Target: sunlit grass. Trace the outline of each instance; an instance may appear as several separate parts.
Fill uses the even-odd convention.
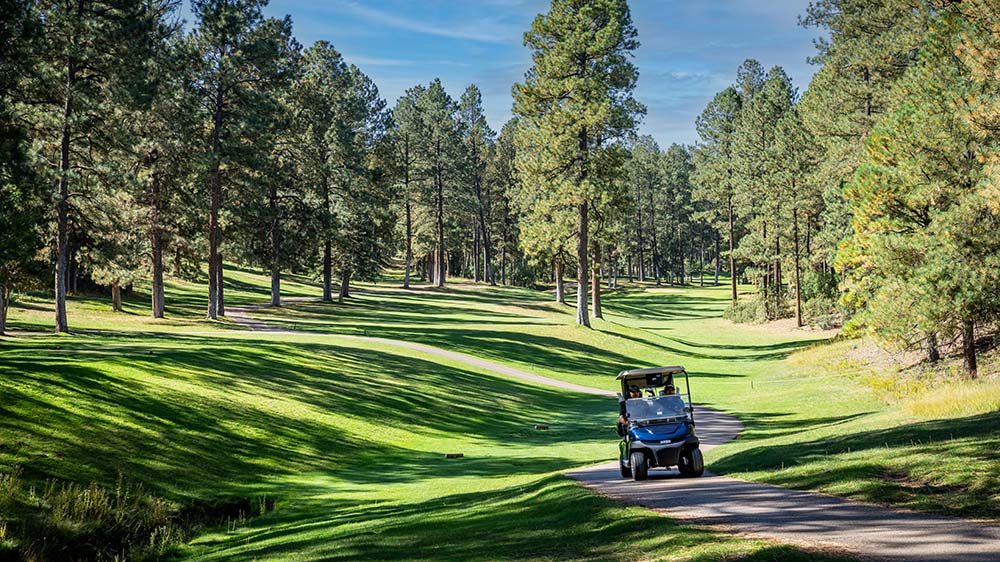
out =
[[[48,479],[113,485],[120,474],[177,504],[200,504],[232,498],[269,498],[277,510],[261,518],[233,520],[198,538],[179,552],[182,557],[215,560],[309,560],[313,559],[430,560],[715,560],[724,554],[735,560],[798,560],[827,559],[793,547],[684,526],[640,508],[623,508],[558,475],[566,469],[605,460],[614,450],[613,401],[515,381],[454,362],[398,348],[336,338],[223,331],[214,334],[152,333],[93,332],[71,336],[31,336],[5,340],[0,366],[0,467],[21,466],[24,479],[41,483]],[[464,453],[463,459],[445,459],[450,452]],[[9,538],[3,548],[18,548]]]
[[[0,466],[23,465],[25,478],[112,483],[120,472],[175,502],[237,496],[277,498],[274,514],[200,537],[183,554],[198,558],[223,560],[370,559],[643,559],[714,560],[731,551],[733,560],[816,560],[812,553],[685,527],[638,508],[622,508],[556,476],[565,469],[614,458],[614,401],[514,381],[434,356],[319,333],[365,335],[419,342],[499,362],[568,381],[614,391],[617,371],[638,366],[682,364],[691,372],[695,401],[736,413],[747,427],[740,439],[709,452],[710,469],[752,479],[914,508],[997,518],[997,424],[995,383],[957,384],[950,389],[888,404],[873,392],[865,366],[844,361],[846,342],[823,344],[829,333],[764,326],[736,326],[720,317],[728,302],[728,287],[674,288],[635,284],[605,294],[605,320],[594,320],[594,331],[575,326],[573,306],[555,304],[548,293],[508,287],[492,288],[457,280],[444,290],[361,284],[344,304],[305,302],[254,312],[274,325],[316,333],[302,336],[245,332],[229,321],[203,321],[203,286],[172,281],[166,321],[148,321],[144,294],[127,301],[126,314],[112,314],[103,299],[81,297],[71,302],[71,325],[87,328],[74,336],[23,336],[0,343]],[[230,306],[267,300],[267,276],[235,271],[229,277],[245,285],[227,290]],[[38,328],[51,321],[42,303],[28,302],[11,311],[15,328]],[[315,296],[319,290],[308,283],[285,283],[290,295]],[[444,459],[447,452],[462,452],[462,459]]]

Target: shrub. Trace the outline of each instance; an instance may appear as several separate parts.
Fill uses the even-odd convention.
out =
[[[73,560],[84,561],[159,559],[189,539],[199,527],[234,523],[246,524],[252,516],[261,515],[274,508],[273,500],[236,498],[206,501],[184,506],[157,496],[145,490],[141,485],[129,484],[120,476],[113,489],[94,483],[88,485],[52,480],[39,487],[22,479],[20,469],[15,467],[0,476],[0,560],[29,560],[41,562],[66,559],[66,553],[73,553]]]
[[[843,316],[835,299],[827,296],[817,296],[803,303],[803,318],[806,323],[824,330],[838,327],[842,325]]]
[[[530,288],[534,287],[538,274],[536,268],[525,264],[520,264],[513,268],[510,274],[510,284],[516,286]]]
[[[735,323],[760,323],[766,321],[765,307],[760,299],[756,298],[743,298],[734,305],[730,305],[723,314],[724,318],[728,319]]]

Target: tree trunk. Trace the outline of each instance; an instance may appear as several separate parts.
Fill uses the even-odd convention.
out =
[[[410,277],[412,258],[412,206],[411,202],[409,168],[410,167],[408,138],[404,138],[404,159],[403,163],[404,169],[405,216],[406,240],[405,266],[403,288],[410,289]]]
[[[444,245],[443,198],[443,181],[441,175],[441,149],[440,140],[437,143],[437,161],[435,181],[436,186],[437,206],[437,244],[434,282],[436,287],[443,287],[445,280]]]
[[[216,282],[217,292],[216,290],[217,298],[217,312],[218,316],[225,316],[224,292],[223,281],[223,257],[221,253],[217,253],[216,271],[217,275]]]
[[[699,258],[700,280],[700,286],[704,287],[705,274],[704,271],[704,260],[705,256],[704,239],[703,234],[700,238],[700,253]]]
[[[151,178],[151,227],[150,231],[152,280],[151,285],[151,310],[153,318],[163,318],[165,305],[164,299],[162,243],[162,231],[160,223],[161,206],[160,187],[160,176],[155,159],[153,163],[154,168]]]
[[[782,287],[783,281],[781,268],[780,234],[776,229],[775,238],[775,251],[774,274],[774,279],[775,295],[781,295],[780,291]]]
[[[504,233],[504,241],[501,249],[500,272],[501,280],[501,284],[505,286],[508,284],[507,263],[507,240],[506,233]]]
[[[593,260],[591,266],[592,314],[594,318],[603,318],[601,306],[601,297],[600,274],[597,265],[601,261],[600,257],[601,249],[599,243],[595,237],[591,243]]]
[[[966,319],[962,324],[963,367],[973,380],[977,378],[977,362],[975,344],[974,321]]]
[[[479,283],[480,277],[480,254],[479,250],[480,242],[480,232],[477,225],[474,233],[473,246],[473,263],[474,283]]]
[[[273,182],[269,189],[269,208],[271,215],[269,234],[271,249],[271,292],[270,305],[276,307],[281,306],[280,289],[281,280],[280,265],[280,245],[281,239],[280,226],[280,222],[278,214],[278,206],[277,189]]]
[[[208,283],[209,299],[207,313],[208,319],[216,319],[223,314],[220,310],[221,283],[222,277],[220,264],[219,249],[221,241],[221,231],[219,223],[219,214],[221,206],[222,190],[221,167],[221,131],[223,115],[223,93],[222,88],[216,89],[212,134],[212,159],[209,173],[210,205],[209,230],[209,266]]]
[[[799,235],[797,215],[797,209],[793,209],[793,225],[794,247],[795,286],[796,298],[796,319],[798,328],[803,326],[802,310],[801,287],[800,276],[801,272],[800,267],[800,258]]]
[[[648,190],[649,198],[650,231],[651,241],[651,249],[652,255],[651,260],[651,266],[653,270],[657,286],[661,285],[661,270],[660,268],[661,258],[659,254],[656,229],[656,211],[654,203],[652,187]]]
[[[636,243],[637,253],[637,259],[636,263],[637,271],[637,277],[640,282],[645,281],[644,259],[643,250],[643,226],[641,188],[637,182],[636,193],[637,225]],[[631,267],[630,269],[630,278],[631,276]]]
[[[578,225],[577,256],[578,260],[577,277],[577,324],[582,326],[591,327],[588,315],[588,243],[589,227],[588,206],[585,202],[578,205]]]
[[[583,326],[590,327],[587,297],[588,285],[588,265],[589,207],[588,202],[584,200],[578,204],[578,220],[577,253],[578,262],[577,281],[578,286],[577,299],[577,324]],[[577,187],[582,187],[586,181],[588,173],[587,164],[587,158],[589,147],[588,132],[585,126],[580,129],[578,137],[579,161],[579,168],[577,182]]]
[[[0,336],[6,336],[7,315],[9,304],[9,288],[5,285],[0,285]]]
[[[732,305],[735,306],[737,302],[737,283],[735,267],[734,242],[734,213],[732,195],[730,194],[727,201],[728,219],[729,257],[729,271],[731,279],[731,297]]]
[[[678,260],[680,285],[684,285],[686,274],[684,260],[684,243],[682,235],[680,222],[677,226],[678,246],[677,245],[678,253]]]
[[[720,245],[718,232],[716,230],[715,237],[715,254],[714,258],[715,263],[714,282],[714,286],[719,287],[720,266],[721,267]]]
[[[114,312],[122,312],[122,305],[121,288],[119,282],[114,282],[111,284],[112,302],[112,308]]]
[[[68,241],[69,183],[72,105],[73,101],[73,90],[76,74],[76,63],[71,57],[67,64],[67,74],[60,149],[60,174],[58,184],[56,257],[56,265],[54,274],[55,310],[55,332],[69,332],[66,310],[66,295],[68,256]],[[81,2],[79,10],[83,11]]]
[[[560,304],[565,304],[565,299],[563,279],[563,264],[561,258],[556,258],[555,265],[556,302]]]
[[[349,290],[349,285],[350,281],[351,273],[350,269],[345,268],[342,273],[341,283],[338,295],[338,303],[343,303],[343,299],[350,297]]]
[[[927,354],[927,360],[932,363],[937,363],[940,359],[940,352],[937,334],[932,332],[928,334],[925,342],[925,346]]]
[[[478,203],[479,240],[484,252],[483,269],[483,280],[491,285],[496,285],[494,274],[492,270],[492,249],[489,240],[489,231],[486,220],[485,211],[486,206],[482,192],[481,178],[476,178],[474,182],[476,195]]]
[[[321,187],[324,207],[324,221],[322,268],[322,300],[327,302],[332,301],[332,243],[330,239],[330,223],[329,218],[331,199],[330,200],[329,180],[324,172],[321,179],[322,183]]]

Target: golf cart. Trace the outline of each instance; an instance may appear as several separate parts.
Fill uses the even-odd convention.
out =
[[[619,424],[618,431],[622,439],[619,445],[620,476],[638,481],[647,479],[649,468],[664,468],[677,467],[682,477],[700,477],[705,469],[699,440],[695,433],[694,410],[691,401],[689,379],[683,367],[673,366],[629,370],[619,373],[616,378],[622,383],[619,399],[623,406],[625,424]],[[687,401],[676,391],[675,376],[683,373]],[[630,397],[630,390],[634,396],[637,391],[640,397]]]

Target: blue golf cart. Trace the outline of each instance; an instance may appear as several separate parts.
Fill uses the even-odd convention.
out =
[[[676,468],[682,477],[698,477],[704,473],[704,463],[699,440],[695,432],[694,409],[691,400],[689,378],[683,367],[669,366],[622,371],[616,378],[621,382],[620,411],[625,423],[619,422],[618,431],[622,439],[619,445],[620,476],[638,481],[647,479],[649,468]],[[678,391],[675,381],[683,373],[686,392],[682,395]]]

